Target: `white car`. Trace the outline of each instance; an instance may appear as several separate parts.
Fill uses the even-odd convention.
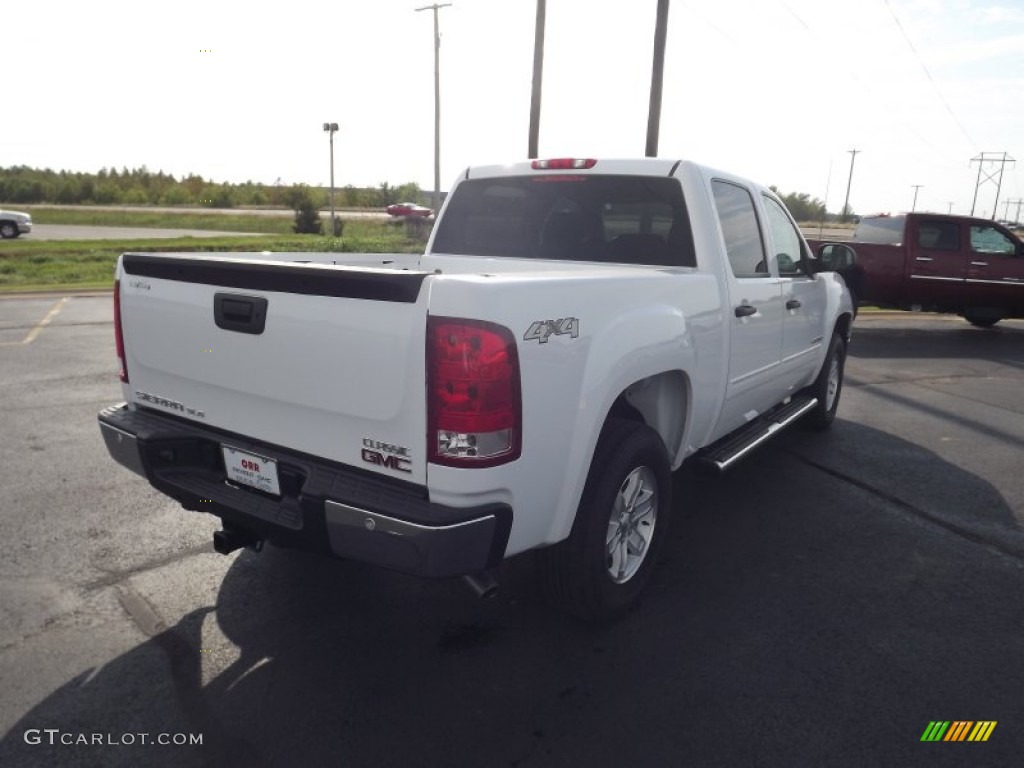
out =
[[[7,239],[17,238],[20,234],[27,234],[31,232],[32,228],[32,222],[30,214],[14,211],[0,210],[0,237]]]

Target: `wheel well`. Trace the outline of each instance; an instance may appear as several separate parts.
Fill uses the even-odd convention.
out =
[[[848,314],[844,314],[839,317],[836,323],[835,332],[841,335],[844,341],[848,342],[851,334],[852,316]]]
[[[689,380],[684,372],[676,370],[665,372],[639,380],[624,389],[618,396],[610,408],[606,419],[615,418],[627,419],[646,424],[657,432],[666,448],[670,462],[674,461],[685,436],[685,428],[689,412],[690,394]]]

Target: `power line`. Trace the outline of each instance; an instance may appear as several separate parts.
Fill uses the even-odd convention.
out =
[[[948,103],[921,57],[907,34],[905,29],[888,0],[883,0],[900,32],[911,51],[921,67],[943,105],[950,116],[971,145],[977,147],[978,145],[966,130]]]
[[[835,62],[856,85],[872,97],[881,109],[881,113],[893,124],[897,124],[923,144],[932,150],[932,154],[927,156],[928,162],[934,164],[936,155],[940,155],[942,160],[950,169],[960,167],[959,162],[945,149],[937,146],[921,133],[916,126],[899,116],[899,110],[887,99],[882,97],[857,71],[842,61]],[[806,21],[784,0],[775,1],[797,21],[813,45],[821,51],[826,52],[821,40],[829,38],[827,33],[816,33]],[[720,28],[716,27],[688,4],[688,8],[706,23],[732,42],[737,42]],[[917,155],[916,150],[910,149],[911,154]],[[920,158],[925,159],[925,155],[921,153]]]

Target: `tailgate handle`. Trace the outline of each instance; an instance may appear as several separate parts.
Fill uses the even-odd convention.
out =
[[[226,293],[216,293],[214,297],[214,312],[215,322],[218,327],[226,330],[257,335],[264,332],[268,303],[267,298]]]

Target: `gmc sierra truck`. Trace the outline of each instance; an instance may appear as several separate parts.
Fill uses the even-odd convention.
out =
[[[722,470],[799,417],[812,426],[828,427],[838,406],[854,308],[843,280],[824,267],[844,246],[828,245],[813,255],[784,206],[770,190],[736,176],[684,161],[556,159],[468,169],[452,187],[423,254],[123,254],[118,261],[114,295],[116,345],[125,402],[101,411],[98,422],[111,456],[184,506],[222,519],[213,547],[223,553],[265,542],[362,561],[427,577],[464,576],[481,591],[495,584],[490,574],[505,558],[534,549],[548,590],[558,605],[584,618],[603,621],[635,604],[654,567],[672,512],[671,472],[689,458]]]
[[[925,213],[867,216],[859,222],[850,245],[855,256],[855,263],[847,267],[837,264],[847,281],[856,301],[888,307],[958,313],[975,326],[992,327],[1002,318],[1024,318],[1024,243],[1004,226],[990,220],[960,216]]]

